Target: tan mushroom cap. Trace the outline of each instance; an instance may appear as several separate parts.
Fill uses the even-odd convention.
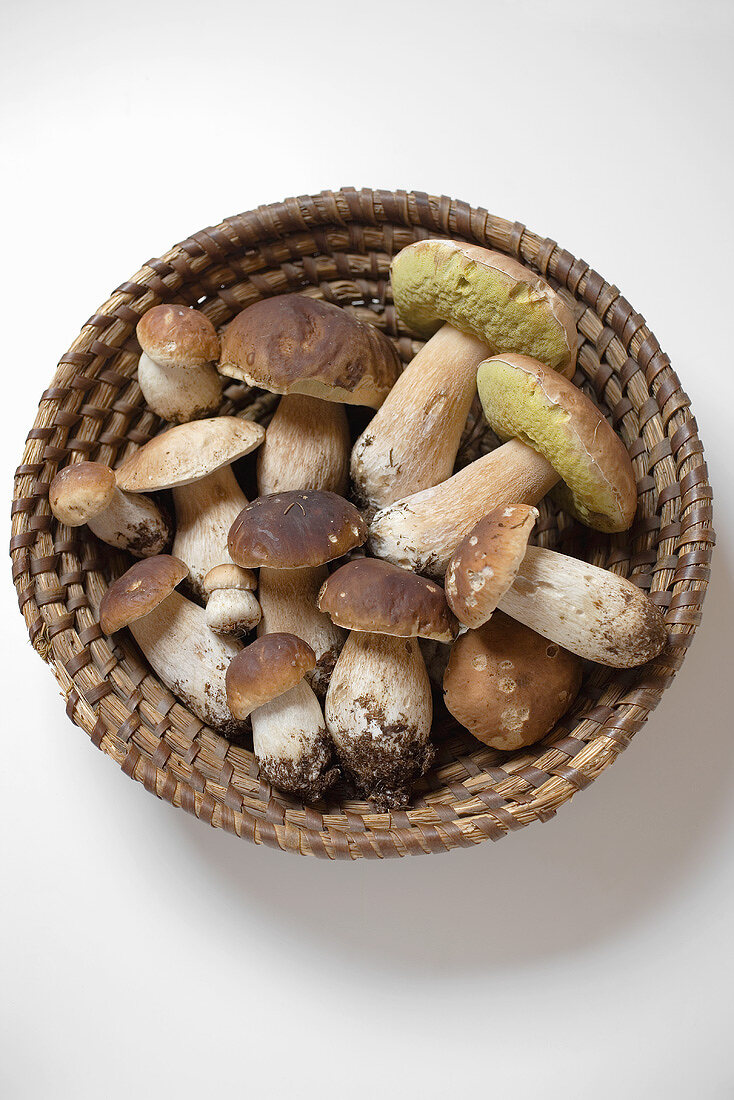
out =
[[[225,680],[228,705],[234,718],[240,721],[245,719],[252,711],[288,691],[302,680],[307,672],[315,668],[316,660],[314,651],[305,641],[290,633],[263,634],[234,657],[227,669]]]
[[[242,510],[230,529],[228,541],[229,554],[234,562],[242,567],[284,569],[320,566],[343,555],[364,542],[367,536],[367,526],[355,507],[337,494],[319,490],[296,490],[257,497]]]
[[[49,490],[49,505],[54,516],[60,522],[72,527],[80,526],[107,508],[113,499],[116,489],[115,472],[105,465],[95,462],[81,462],[63,468],[52,480]]]
[[[188,574],[188,567],[179,559],[169,555],[158,555],[138,562],[112,583],[100,602],[99,615],[100,626],[105,634],[110,635],[133,622],[146,616],[167,598],[175,588]]]
[[[526,552],[528,540],[539,513],[535,507],[523,504],[494,509],[477,523],[468,535],[460,542],[449,561],[445,577],[446,598],[451,609],[462,624],[471,628],[477,628],[489,620],[502,597],[513,583]]]
[[[203,579],[203,591],[207,597],[217,590],[230,589],[253,591],[257,588],[257,578],[251,570],[235,565],[225,563],[210,569]]]
[[[152,308],[145,313],[137,325],[136,334],[142,349],[153,361],[160,365],[196,369],[219,358],[220,345],[218,335],[211,321],[201,312],[193,308],[176,304],[164,304]]]
[[[372,326],[362,322],[337,306],[297,294],[273,297],[254,304],[236,316],[224,332],[219,370],[224,374],[279,394],[298,393],[333,401],[379,408],[400,373],[400,359],[390,340]]]
[[[260,445],[265,436],[265,430],[260,424],[235,417],[222,416],[180,424],[161,433],[130,456],[117,470],[117,483],[120,488],[129,491],[149,492],[190,484],[232,463],[250,452]]]
[[[576,324],[571,311],[545,280],[516,260],[480,246],[457,241],[430,239],[413,243],[402,250],[392,261],[391,280],[395,304],[402,321],[421,335],[430,336],[445,322],[485,343],[490,352],[519,351],[533,356],[569,377],[573,376],[577,344]]]
[[[320,610],[327,613],[336,625],[352,630],[409,638],[419,637],[449,643],[456,637],[458,625],[448,606],[443,589],[433,581],[379,559],[364,558],[349,562],[335,571],[322,586],[317,602]]]
[[[492,357],[480,365],[477,376],[479,394],[487,421],[501,440],[517,438],[544,456],[566,484],[555,489],[564,508],[588,526],[607,532],[623,531],[629,528],[634,518],[637,504],[637,488],[630,458],[622,441],[594,403],[568,380],[535,360],[519,354],[505,354]]]
[[[536,742],[551,730],[569,707],[578,692],[582,677],[582,661],[578,658],[497,610],[489,622],[460,636],[454,644],[444,678],[444,701],[451,714],[480,741],[495,748],[510,751]]]

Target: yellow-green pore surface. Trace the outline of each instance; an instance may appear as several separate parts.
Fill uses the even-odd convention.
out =
[[[479,247],[450,241],[428,240],[415,243],[402,250],[392,261],[391,276],[395,304],[403,322],[424,336],[432,335],[445,321],[485,342],[490,352],[515,351],[529,355],[564,373],[571,373],[575,355],[575,326],[570,311],[544,280],[512,259]]]
[[[477,378],[478,390],[486,418],[496,435],[503,440],[518,439],[545,457],[566,484],[553,490],[562,506],[588,526],[607,532],[625,530],[631,525],[636,506],[636,488],[630,460],[624,445],[590,399],[565,379],[543,369],[540,364],[528,364],[528,368],[498,358],[480,364]]]

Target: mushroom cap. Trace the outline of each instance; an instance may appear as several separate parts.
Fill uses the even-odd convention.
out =
[[[49,490],[49,505],[54,516],[60,522],[72,527],[80,526],[107,508],[113,499],[116,489],[115,472],[106,465],[95,462],[81,462],[64,467],[52,480]]]
[[[451,609],[462,624],[471,628],[477,628],[489,620],[502,597],[513,583],[525,554],[529,537],[539,513],[535,507],[523,504],[494,509],[474,526],[469,534],[460,542],[449,561],[445,579],[446,598]]]
[[[218,359],[220,347],[217,333],[211,321],[199,310],[178,304],[162,304],[149,309],[137,324],[136,333],[139,342],[146,355],[159,365],[174,366],[190,369],[195,369]]]
[[[478,389],[486,419],[500,439],[518,438],[545,457],[566,484],[556,489],[563,507],[588,526],[607,532],[628,530],[634,518],[637,502],[636,482],[629,455],[622,441],[594,403],[570,381],[533,359],[517,354],[504,354],[490,358],[480,365],[477,376]]]
[[[188,567],[178,558],[168,555],[159,555],[138,561],[120,577],[112,583],[100,602],[99,613],[100,626],[105,634],[110,635],[133,622],[146,616],[168,597],[175,588],[188,574]]]
[[[444,701],[451,714],[480,741],[497,749],[512,750],[534,743],[550,731],[568,708],[578,692],[582,677],[582,663],[579,658],[497,610],[491,620],[478,629],[466,632],[454,643],[444,677]]]
[[[573,376],[577,344],[576,324],[570,309],[542,278],[516,260],[482,247],[457,241],[429,239],[406,246],[392,261],[391,278],[394,301],[400,317],[408,326],[424,336],[431,336],[444,322],[485,342],[491,353],[513,350],[528,354],[569,376]]]
[[[374,327],[358,320],[340,307],[297,294],[265,299],[245,309],[232,320],[224,334],[219,369],[224,374],[276,393],[301,393],[328,400],[379,408],[399,375],[401,368],[400,359],[390,340]]]
[[[343,555],[366,540],[367,527],[356,507],[335,493],[315,490],[294,490],[258,497],[247,505],[240,513],[230,529],[228,541],[229,554],[235,563],[246,568],[259,568],[263,566],[275,569],[284,569],[320,566]]]
[[[316,659],[314,651],[305,641],[290,633],[263,634],[233,658],[227,669],[225,680],[228,705],[234,718],[239,721],[243,720],[256,708],[283,694],[301,681],[307,673],[315,667]]]
[[[203,592],[208,597],[214,591],[225,589],[247,590],[252,591],[257,588],[257,579],[252,571],[236,565],[225,563],[210,569],[203,579]]]
[[[265,430],[260,424],[235,417],[221,416],[177,425],[156,436],[129,457],[116,471],[118,487],[125,490],[147,492],[190,484],[232,463],[250,452],[260,445],[265,436]]]
[[[443,589],[431,580],[377,558],[363,558],[346,563],[335,571],[322,586],[317,602],[320,610],[329,614],[333,622],[347,629],[401,637],[418,637],[449,643],[456,637],[458,625],[448,606]]]

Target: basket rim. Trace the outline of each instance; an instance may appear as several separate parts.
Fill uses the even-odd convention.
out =
[[[497,839],[535,820],[545,821],[611,764],[645,722],[679,669],[701,618],[715,536],[712,524],[711,490],[702,446],[686,393],[655,336],[617,288],[551,240],[461,201],[417,192],[344,188],[257,207],[200,231],[144,265],[101,305],[60,360],[50,386],[44,392],[15,477],[10,550],[19,604],[34,648],[49,663],[66,699],[66,715],[129,775],[157,796],[239,836],[284,850],[331,859],[381,858],[446,851]],[[347,803],[336,815],[295,803],[252,775],[245,778],[262,797],[248,805],[232,780],[237,763],[224,740],[197,721],[160,686],[152,708],[151,673],[141,668],[131,645],[111,646],[100,632],[84,586],[99,584],[102,564],[93,539],[59,529],[48,508],[48,485],[60,463],[93,452],[114,465],[155,430],[157,419],[129,395],[138,348],[133,331],[140,316],[154,304],[178,300],[194,305],[192,288],[221,271],[236,270],[243,282],[223,286],[205,307],[215,324],[243,306],[236,296],[244,285],[253,298],[301,288],[355,279],[348,256],[365,258],[364,277],[353,282],[359,294],[377,296],[397,343],[411,343],[399,330],[379,252],[369,250],[374,236],[389,259],[407,231],[412,237],[447,236],[475,241],[519,259],[558,286],[574,309],[586,350],[585,376],[611,406],[615,424],[630,435],[632,458],[651,463],[638,483],[638,495],[648,502],[645,533],[658,540],[653,560],[637,564],[651,574],[638,576],[664,611],[670,642],[659,659],[615,677],[616,699],[586,709],[580,719],[590,736],[576,736],[578,730],[514,754],[508,766],[489,766],[478,783],[472,772],[445,780],[452,793],[449,804],[427,801],[406,811],[378,814]],[[327,254],[336,277],[324,282],[317,264]],[[260,415],[268,399],[256,400],[247,415]],[[638,425],[636,438],[627,421]]]

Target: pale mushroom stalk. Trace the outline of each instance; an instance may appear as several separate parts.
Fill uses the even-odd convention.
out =
[[[189,586],[197,597],[205,599],[204,580],[207,573],[216,566],[232,562],[227,551],[227,537],[233,522],[248,502],[229,466],[219,469],[195,482],[174,487],[172,491],[176,514],[176,531],[173,544],[173,554],[187,563],[190,569]]]
[[[321,705],[309,683],[304,679],[284,693],[254,710],[251,715],[254,752],[262,772],[276,787],[314,799],[320,797],[336,778],[336,771],[329,769],[332,753]]]
[[[347,487],[350,440],[346,414],[342,404],[302,394],[284,394],[268,427],[265,440],[258,454],[257,472],[259,493],[263,495],[289,490],[304,489],[326,490],[344,495]]]

